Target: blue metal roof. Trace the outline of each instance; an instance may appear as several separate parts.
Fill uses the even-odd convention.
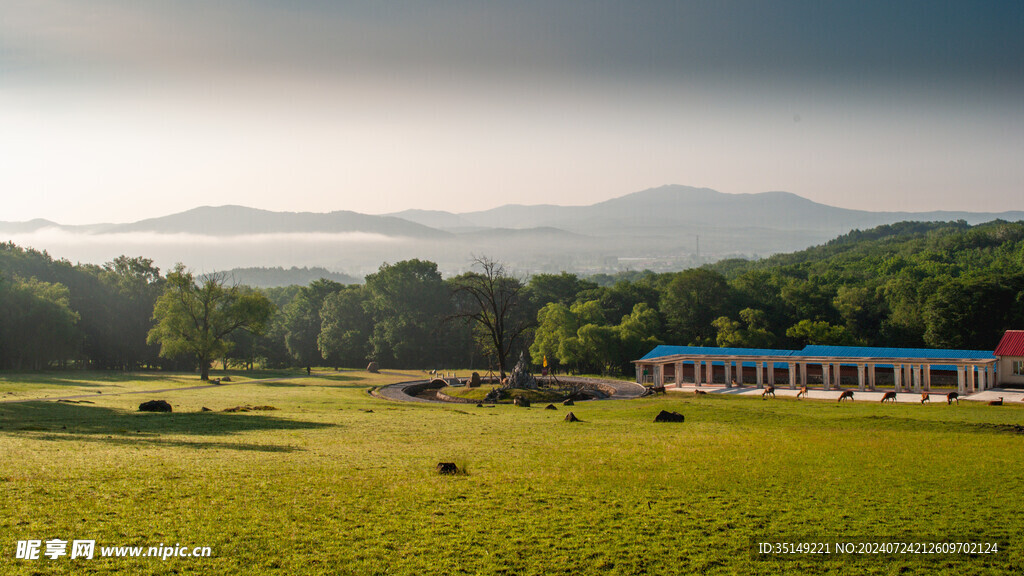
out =
[[[795,355],[816,357],[885,358],[964,359],[995,360],[994,352],[973,350],[935,349],[907,348],[873,347],[809,345]]]
[[[731,348],[658,345],[640,360],[647,360],[666,356],[679,355],[723,355],[746,356],[775,357],[785,357],[797,354],[797,351],[791,350],[765,349]]]
[[[995,360],[994,352],[970,350],[874,347],[809,345],[800,350],[758,349],[658,345],[640,360],[647,360],[676,355],[710,355],[757,356],[766,358],[809,357],[853,358],[884,358],[897,359],[901,358],[928,359],[962,359]],[[933,369],[955,369],[954,365],[933,366]],[[786,363],[775,363],[776,368],[786,368]],[[753,362],[745,362],[744,366],[754,366]],[[723,365],[722,361],[715,361],[713,365]],[[892,367],[889,363],[878,367]]]

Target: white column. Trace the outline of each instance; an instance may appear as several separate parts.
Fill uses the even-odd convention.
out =
[[[821,364],[822,370],[822,379],[823,385],[825,390],[831,390],[830,374],[829,371],[830,365],[824,362]]]
[[[714,376],[714,364],[712,360],[706,361],[707,376],[706,381],[708,385],[714,384],[713,374]]]
[[[876,367],[873,363],[868,365],[868,385],[871,390],[876,390]]]
[[[988,377],[989,384],[989,388],[993,388],[997,387],[998,383],[996,379],[996,367],[995,363],[991,363],[988,368],[989,378]]]
[[[744,384],[743,375],[744,375],[743,366],[743,360],[737,360],[736,365],[736,376],[735,378],[738,385],[741,386]]]
[[[732,360],[726,360],[724,363],[724,378],[725,384],[727,388],[731,388],[732,372]]]
[[[958,393],[962,395],[966,393],[965,386],[965,367],[962,365],[957,365]]]
[[[701,385],[701,378],[702,374],[701,365],[701,360],[694,360],[694,385],[698,387]]]
[[[654,377],[654,386],[664,386],[664,365],[659,363],[656,367]]]
[[[858,390],[864,392],[865,388],[866,365],[862,363],[857,365],[858,377]]]
[[[794,362],[787,362],[788,373],[789,379],[789,389],[795,389],[795,379]]]
[[[973,364],[967,367],[967,383],[969,392],[973,394],[976,392],[975,380],[975,376],[976,368]]]
[[[902,365],[898,364],[894,364],[893,367],[894,381],[895,391],[899,392],[901,387],[902,381]]]
[[[802,362],[798,364],[799,368],[800,384],[804,387],[808,386],[807,373],[807,362]]]
[[[642,372],[641,365],[639,364],[635,364],[636,382],[638,384],[642,384]]]
[[[766,364],[768,379],[768,384],[774,386],[775,384],[775,361],[767,361]]]
[[[764,363],[760,361],[755,361],[756,377],[756,383],[758,388],[763,388],[763,371]]]
[[[834,382],[836,389],[842,389],[841,377],[841,373],[842,365],[837,363],[834,370]]]
[[[918,393],[922,392],[922,365],[914,365],[914,392]]]
[[[931,391],[931,364],[927,364],[924,368],[924,391],[929,392]]]
[[[674,365],[674,371],[675,375],[674,377],[674,381],[676,388],[680,388],[682,386],[683,364],[682,362],[676,362]]]

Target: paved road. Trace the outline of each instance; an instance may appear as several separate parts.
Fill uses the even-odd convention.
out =
[[[600,385],[614,389],[611,399],[628,399],[640,397],[645,390],[643,386],[631,382],[593,378],[578,378],[562,377],[558,381],[567,382],[580,382]],[[416,380],[384,386],[374,391],[374,395],[388,400],[408,402],[451,404],[445,401],[416,397],[408,394],[404,391],[409,386],[426,383],[428,380]]]
[[[305,378],[302,376],[290,377],[225,382],[183,387],[135,391],[113,392],[96,393],[57,397],[22,398],[7,400],[0,400],[0,403],[14,403],[44,401],[71,400],[84,399],[93,399],[104,396],[150,394],[154,394],[176,392],[188,390],[195,390],[236,385],[277,382],[290,380],[300,378]]]

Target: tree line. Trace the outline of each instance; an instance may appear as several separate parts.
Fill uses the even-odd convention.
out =
[[[213,362],[242,367],[332,366],[360,367],[373,360],[386,367],[428,369],[471,368],[505,373],[522,353],[536,366],[552,370],[612,374],[630,372],[630,363],[659,343],[754,348],[797,348],[810,344],[993,349],[1005,329],[1024,327],[1024,223],[994,222],[983,224],[906,222],[850,233],[821,246],[755,261],[732,260],[674,273],[632,272],[586,278],[567,273],[518,277],[487,257],[477,258],[471,272],[444,279],[434,263],[420,260],[383,264],[360,285],[321,279],[306,285],[254,290],[218,275],[196,277],[180,266],[165,276],[147,258],[122,256],[102,266],[73,264],[8,243],[0,246],[0,368],[22,370],[68,367],[103,369],[201,369]],[[211,323],[205,348],[176,331],[186,318],[195,327],[203,316],[186,302],[219,289],[225,324]]]

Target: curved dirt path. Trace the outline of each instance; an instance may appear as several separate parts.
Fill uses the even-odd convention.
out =
[[[428,383],[428,380],[414,380],[383,386],[371,392],[374,396],[393,401],[444,404],[455,404],[452,402],[427,399],[407,394],[405,390],[411,386]],[[612,388],[614,392],[609,399],[629,399],[641,397],[645,390],[643,386],[631,382],[593,378],[571,378],[567,377],[559,379],[564,382],[579,382],[599,385]]]

